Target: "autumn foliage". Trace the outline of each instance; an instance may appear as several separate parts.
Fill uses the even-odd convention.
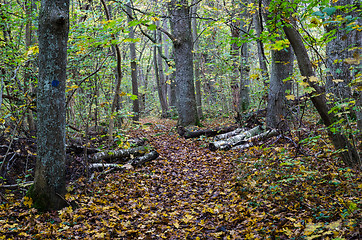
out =
[[[358,238],[360,229],[361,203],[360,195],[362,186],[360,173],[344,166],[333,152],[329,143],[315,136],[322,133],[317,127],[313,133],[302,132],[308,139],[295,147],[296,134],[282,135],[270,139],[262,145],[258,145],[242,151],[210,151],[207,147],[212,138],[184,139],[177,134],[174,121],[149,119],[143,121],[141,127],[128,131],[128,136],[148,138],[149,144],[159,151],[160,157],[140,167],[133,169],[103,173],[96,173],[91,182],[84,174],[72,179],[67,188],[68,192],[66,196],[69,206],[59,211],[41,213],[30,207],[33,201],[18,190],[1,189],[0,222],[0,239],[343,239]],[[216,127],[209,123],[205,122],[206,127]],[[71,169],[78,168],[74,161]]]

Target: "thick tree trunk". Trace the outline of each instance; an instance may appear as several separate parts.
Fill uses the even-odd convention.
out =
[[[344,60],[352,56],[350,49],[349,49],[352,45],[353,40],[352,36],[352,32],[347,33],[346,27],[347,23],[342,23],[342,27],[339,23],[329,23],[326,27],[327,32],[334,32],[332,39],[328,42],[326,47],[327,65],[329,70],[329,74],[327,75],[326,90],[330,93],[331,102],[339,103],[350,100],[352,94],[350,86],[351,80],[351,76],[350,65],[345,62]],[[353,0],[340,0],[336,2],[332,0],[331,7],[345,6],[353,3]],[[341,10],[337,10],[335,14],[339,16],[345,17],[350,14],[345,12]]]
[[[326,103],[326,99],[324,90],[314,81],[310,79],[313,77],[315,78],[315,74],[307,52],[302,39],[298,31],[290,26],[284,26],[283,29],[288,39],[292,46],[297,59],[299,68],[302,76],[305,77],[305,81],[315,90],[311,94],[311,100],[316,109],[321,117],[327,129],[329,137],[337,151],[340,151],[340,155],[345,164],[352,167],[356,166],[361,164],[359,155],[356,149],[349,141],[346,136],[339,132],[338,122],[338,118],[331,113],[329,113],[329,109]],[[332,131],[332,129],[336,129],[336,131]]]
[[[175,81],[176,83],[176,93],[178,101],[177,106],[179,116],[178,125],[184,126],[191,125],[198,125],[199,121],[196,103],[194,82],[193,65],[193,57],[192,53],[193,47],[191,29],[190,9],[189,9],[187,0],[172,0],[168,3],[168,7],[170,14],[170,22],[172,33],[174,37],[173,41],[174,49],[174,55],[176,71]]]
[[[34,183],[27,195],[33,199],[33,206],[43,211],[60,209],[66,205],[64,198],[65,191],[65,172],[66,164],[65,159],[66,155],[65,138],[65,100],[67,45],[69,26],[69,0],[42,0],[39,16],[39,71],[37,105],[38,130],[37,133],[37,158]]]
[[[138,79],[137,74],[138,72],[137,67],[136,46],[134,42],[130,42],[130,49],[131,69],[132,89],[132,94],[137,97],[133,101],[133,113],[134,115],[132,120],[136,122],[139,121],[140,109],[139,105],[138,92]],[[132,21],[132,11],[131,6],[127,5],[128,21],[128,22]],[[130,27],[129,30],[129,36],[130,40],[135,38],[135,34],[134,27]]]
[[[292,48],[288,46],[288,48],[280,50],[272,50],[272,59],[271,74],[269,86],[268,102],[267,107],[266,121],[267,127],[272,128],[284,130],[288,130],[288,124],[286,120],[287,100],[285,97],[285,92],[287,88],[287,84],[285,83],[285,79],[291,77],[293,72],[293,55]]]

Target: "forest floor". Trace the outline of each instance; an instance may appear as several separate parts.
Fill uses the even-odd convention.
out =
[[[339,162],[337,156],[323,139],[318,137],[319,131],[310,129],[313,134],[303,146],[295,146],[294,136],[286,137],[275,137],[268,142],[242,151],[210,151],[207,147],[212,138],[183,139],[176,132],[174,120],[144,119],[139,127],[135,127],[127,132],[128,136],[146,138],[148,142],[161,155],[156,159],[139,168],[97,174],[90,183],[83,173],[77,176],[82,156],[72,156],[74,161],[71,165],[73,176],[67,188],[69,192],[65,198],[70,202],[76,202],[77,207],[70,206],[59,211],[41,213],[29,207],[31,200],[25,197],[26,186],[20,189],[8,189],[0,188],[0,239],[359,239],[361,232],[361,193],[362,185],[360,172],[347,168]],[[25,154],[32,155],[35,151],[34,146],[27,143],[13,145],[19,148],[18,155]],[[27,168],[18,177],[19,183],[28,181],[31,177],[31,165],[26,159]],[[215,127],[211,123],[204,122],[206,128]]]

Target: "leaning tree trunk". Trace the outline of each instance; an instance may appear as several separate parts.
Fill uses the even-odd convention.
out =
[[[194,82],[193,65],[193,57],[192,53],[193,47],[191,29],[191,24],[190,11],[187,0],[172,0],[168,3],[168,7],[170,15],[170,24],[172,33],[174,37],[173,41],[176,72],[175,80],[176,84],[176,95],[178,100],[177,107],[179,116],[178,125],[184,126],[191,125],[198,125],[199,121],[196,103]]]
[[[27,195],[33,199],[33,206],[43,211],[61,209],[66,203],[63,197],[66,191],[65,188],[66,149],[65,144],[65,123],[66,121],[65,100],[67,44],[69,28],[69,0],[42,0],[39,15],[39,71],[37,103],[37,121],[38,125],[37,134],[37,157],[34,183]]]
[[[268,86],[269,74],[268,75],[267,61],[264,50],[264,46],[263,43],[260,38],[261,34],[263,31],[263,24],[261,10],[261,1],[259,1],[259,6],[257,11],[253,16],[254,25],[256,33],[257,41],[258,54],[259,66],[261,70],[261,73],[264,86],[266,87]]]
[[[329,137],[332,142],[334,146],[340,153],[340,155],[345,164],[349,166],[357,166],[361,164],[360,160],[359,155],[356,149],[349,141],[346,136],[339,132],[338,122],[339,118],[332,113],[329,113],[329,109],[326,103],[326,99],[324,90],[312,78],[316,78],[314,73],[313,68],[306,49],[301,36],[298,31],[291,26],[284,25],[283,29],[288,39],[292,46],[298,62],[298,64],[301,74],[305,79],[305,80],[314,90],[311,94],[311,100],[313,104],[318,112],[327,129]],[[337,130],[332,132],[331,129],[332,127]]]
[[[272,59],[271,74],[269,86],[268,103],[267,108],[266,121],[267,127],[277,129],[286,130],[288,127],[287,123],[285,119],[287,107],[287,100],[285,96],[287,85],[284,81],[292,75],[293,69],[293,55],[292,48],[288,46],[288,48],[280,50],[272,50]]]

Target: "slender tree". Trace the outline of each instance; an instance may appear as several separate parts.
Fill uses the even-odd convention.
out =
[[[69,28],[69,0],[42,0],[39,16],[39,71],[37,103],[37,121],[38,125],[37,134],[37,158],[34,183],[27,194],[33,199],[33,206],[43,211],[50,210],[59,209],[65,206],[65,201],[63,197],[65,193],[65,170],[66,166],[65,137],[65,98],[67,51],[67,44]]]
[[[133,111],[134,115],[133,119],[134,121],[138,121],[139,119],[140,111],[138,95],[138,80],[137,73],[138,73],[137,69],[137,65],[136,48],[135,42],[132,41],[130,44],[130,50],[131,68],[131,72],[132,90],[132,94],[137,97],[133,100]],[[126,6],[127,8],[128,18],[128,22],[131,22],[133,18],[132,15],[133,15],[131,7],[131,2]],[[134,27],[131,26],[129,29],[129,38],[134,40],[135,36],[135,32]]]
[[[117,70],[116,78],[116,82],[114,90],[114,95],[111,107],[111,110],[109,124],[109,130],[108,132],[110,141],[113,140],[114,122],[114,114],[116,110],[117,106],[119,102],[119,95],[122,77],[123,77],[122,67],[121,65],[122,59],[121,52],[118,45],[116,43],[112,45],[112,47],[114,51],[117,63],[116,72]],[[109,22],[111,19],[111,17],[109,9],[105,1],[106,0],[101,0],[101,2],[103,6],[105,12],[106,18]],[[111,35],[112,39],[116,40],[116,36],[112,33]]]
[[[196,94],[197,110],[199,115],[199,119],[203,117],[202,105],[201,86],[201,72],[200,68],[201,64],[200,65],[201,58],[200,60],[199,46],[199,42],[197,30],[197,15],[198,3],[194,0],[193,0],[192,15],[192,21],[191,19],[192,29],[193,44],[194,54],[194,69],[195,69],[194,73],[195,81]]]

